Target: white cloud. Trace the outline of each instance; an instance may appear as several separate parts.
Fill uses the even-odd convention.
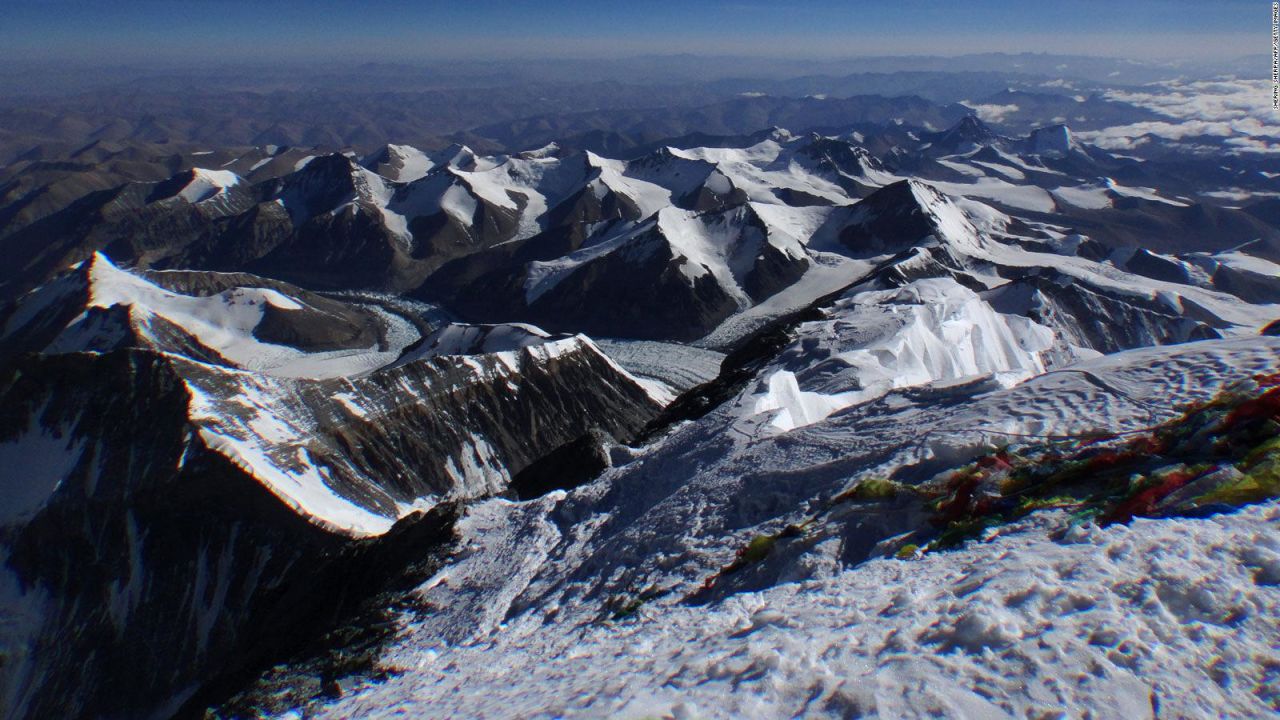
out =
[[[969,101],[960,102],[974,111],[978,118],[985,122],[992,123],[998,123],[1002,122],[1005,116],[1011,113],[1017,112],[1020,108],[1015,104],[1000,105],[994,104],[976,104]]]
[[[1139,90],[1110,90],[1105,95],[1108,99],[1145,108],[1170,119],[1135,123],[1077,134],[1084,140],[1108,149],[1130,149],[1142,143],[1140,139],[1147,134],[1174,141],[1201,136],[1221,137],[1224,144],[1237,152],[1280,153],[1280,111],[1271,108],[1269,82],[1227,78],[1218,80],[1190,81],[1176,80],[1149,85]]]

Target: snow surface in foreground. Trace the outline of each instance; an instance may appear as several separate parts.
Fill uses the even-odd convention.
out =
[[[1272,503],[1205,520],[1137,520],[1130,526],[1068,527],[1062,514],[1035,515],[989,542],[912,561],[875,560],[836,576],[740,595],[712,607],[669,606],[640,612],[636,621],[555,631],[544,627],[542,613],[527,613],[489,637],[455,646],[403,646],[388,659],[406,673],[333,707],[331,717],[397,717],[407,711],[437,717],[757,717],[827,716],[1000,718],[1060,717],[1065,707],[1101,718],[1255,716],[1280,709],[1280,665],[1275,658],[1275,624],[1280,608],[1280,505]]]
[[[1164,420],[1178,403],[1205,400],[1232,381],[1280,367],[1280,339],[1256,336],[1122,352],[1051,372],[1012,388],[959,387],[941,391],[897,391],[788,433],[753,433],[767,419],[752,413],[752,389],[696,422],[688,424],[589,486],[522,504],[493,499],[473,507],[459,527],[464,547],[455,562],[415,592],[432,610],[411,620],[383,659],[404,674],[353,692],[326,710],[330,717],[760,717],[827,716],[1004,718],[1080,716],[1106,718],[1256,716],[1280,709],[1275,627],[1280,616],[1280,504],[1271,503],[1208,519],[1139,520],[1128,526],[1070,528],[1064,515],[1044,512],[1003,529],[994,539],[911,561],[876,559],[846,563],[850,548],[886,539],[879,517],[813,531],[823,540],[800,554],[768,557],[776,580],[701,607],[681,603],[753,536],[804,518],[809,499],[831,496],[864,474],[917,466],[926,474],[962,463],[1008,433],[1050,434],[1139,428]],[[635,595],[648,586],[666,590],[629,619],[611,620],[610,597]]]

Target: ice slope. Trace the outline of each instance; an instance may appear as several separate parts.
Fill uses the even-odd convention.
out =
[[[950,278],[924,279],[892,290],[849,293],[833,310],[834,319],[800,331],[818,340],[784,356],[783,369],[775,370],[765,381],[767,389],[755,399],[755,413],[776,412],[770,424],[784,431],[816,422],[841,409],[882,396],[891,389],[988,377],[997,385],[1008,387],[1045,371],[1045,363],[1040,354],[1054,347],[1054,331],[1022,316],[998,313],[974,292]]]
[[[1056,370],[1013,388],[958,386],[923,394],[905,389],[789,433],[753,435],[750,394],[684,427],[586,488],[525,503],[491,501],[473,509],[461,526],[465,548],[456,562],[416,592],[434,611],[410,620],[383,660],[399,672],[383,684],[344,688],[344,697],[321,710],[325,717],[385,717],[417,712],[494,717],[718,717],[871,716],[1027,717],[1070,710],[1100,717],[1213,716],[1251,717],[1276,711],[1273,625],[1280,616],[1280,506],[1273,503],[1207,519],[1139,520],[1128,526],[1071,528],[1062,515],[1044,512],[958,551],[927,555],[919,561],[865,558],[879,541],[912,529],[911,519],[865,514],[811,533],[825,538],[800,554],[770,555],[768,579],[704,606],[681,603],[756,533],[776,531],[861,476],[904,469],[907,482],[956,465],[1013,432],[1028,434],[1141,428],[1168,417],[1181,402],[1205,399],[1238,378],[1280,369],[1280,338],[1249,337],[1129,351]]]

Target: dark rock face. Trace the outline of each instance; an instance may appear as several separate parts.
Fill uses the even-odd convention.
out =
[[[609,220],[640,220],[642,212],[632,199],[608,189],[601,193],[596,193],[592,187],[585,187],[561,202],[549,211],[547,221],[548,227],[578,227]]]
[[[1057,330],[1071,343],[1106,353],[1137,347],[1171,344],[1222,337],[1212,316],[1194,307],[1184,298],[1184,314],[1176,314],[1154,301],[1104,291],[1049,272],[1024,278],[996,291],[991,299],[993,307],[1002,312],[1020,313]],[[1028,299],[1029,307],[1018,308]]]
[[[999,138],[986,124],[973,115],[967,115],[945,131],[923,135],[922,139],[930,144],[928,151],[930,155],[937,156],[954,154],[996,142]]]
[[[930,187],[904,180],[877,190],[855,206],[849,221],[840,231],[839,240],[856,256],[872,256],[911,248],[937,232],[936,220],[915,195],[916,189],[931,194],[937,193]]]
[[[686,259],[674,257],[668,244],[656,236],[656,229],[651,240],[637,242],[636,253],[648,253],[638,260],[616,252],[582,266],[545,293],[529,306],[529,319],[549,329],[575,327],[588,334],[642,338],[668,338],[691,340],[700,337],[739,308],[736,303],[711,275],[702,275],[690,281],[679,267]],[[664,303],[636,302],[637,298],[659,298],[668,298]]]
[[[1126,270],[1154,279],[1183,284],[1191,284],[1191,279],[1187,267],[1183,264],[1155,254],[1143,249],[1138,249],[1124,265]]]
[[[353,212],[317,215],[301,223],[269,252],[247,264],[244,268],[257,274],[280,278],[309,288],[326,289],[364,288],[381,289],[394,284],[394,280],[388,278],[388,271],[401,253],[394,239],[390,238],[380,218],[367,209]]]
[[[512,480],[511,489],[515,496],[521,500],[535,498],[556,490],[567,490],[584,484],[594,479],[610,465],[609,455],[605,448],[608,439],[603,433],[593,432],[585,435],[560,447],[521,470]]]
[[[763,243],[760,252],[748,273],[743,279],[743,290],[756,302],[760,302],[791,285],[802,277],[811,265],[807,259],[792,257],[771,244]]]
[[[3,682],[6,716],[18,718],[61,716],[139,716],[172,714],[199,681],[242,649],[259,627],[266,609],[343,541],[296,516],[227,459],[198,447],[186,422],[187,392],[171,366],[157,355],[129,350],[94,357],[79,355],[32,359],[10,370],[0,382],[0,396],[8,409],[4,440],[13,443],[33,434],[59,434],[83,448],[72,469],[27,523],[5,528],[8,565],[28,591],[44,597],[29,656],[6,659]]]
[[[2,487],[46,488],[47,494],[31,498],[7,517],[0,541],[9,569],[38,605],[39,623],[30,629],[31,654],[6,657],[0,686],[7,717],[169,715],[201,693],[206,683],[255,663],[302,631],[292,621],[311,623],[327,606],[314,598],[356,586],[350,569],[374,557],[357,549],[386,539],[353,540],[297,513],[223,450],[208,444],[206,431],[233,432],[243,379],[236,373],[138,348],[96,354],[26,355],[0,375],[0,401],[7,410],[0,426],[0,443],[28,449],[53,436],[73,459],[70,469],[39,481],[20,466],[0,469]],[[307,441],[312,462],[324,469],[329,491],[369,511],[396,518],[399,505],[425,496],[474,497],[503,490],[492,486],[595,427],[627,440],[659,411],[655,403],[592,348],[570,339],[557,351],[529,348],[517,359],[432,357],[355,380],[297,381],[273,403],[310,416],[315,432]],[[192,386],[217,407],[217,423],[192,416]],[[360,399],[363,415],[352,413],[333,397],[342,391]]]
[[[254,214],[258,201],[254,191],[238,184],[195,203],[174,195],[195,179],[194,171],[185,171],[159,183],[127,183],[113,188],[89,193],[28,225],[19,228],[6,238],[7,250],[23,260],[0,269],[0,299],[11,299],[72,264],[88,258],[95,251],[106,250],[113,256],[141,266],[164,265],[166,259],[181,259],[184,266],[204,248],[225,236],[236,236],[236,245],[241,245],[237,220]]]
[[[1232,294],[1248,302],[1261,304],[1280,303],[1280,277],[1268,277],[1254,273],[1244,272],[1226,265],[1220,265],[1213,275],[1211,280],[1215,288]]]
[[[385,345],[382,325],[374,318],[366,314],[362,317],[350,318],[324,313],[311,308],[295,310],[282,309],[268,303],[265,307],[262,319],[254,329],[253,336],[264,342],[294,347],[309,352],[318,352],[369,347],[373,345]]]
[[[219,717],[253,716],[266,709],[280,714],[301,704],[301,693],[270,694],[274,704],[253,696],[258,684],[250,682],[282,658],[289,657],[293,666],[308,661],[316,668],[319,694],[327,694],[342,675],[372,671],[379,644],[393,633],[389,619],[370,612],[370,608],[380,608],[382,598],[421,583],[440,569],[455,544],[454,525],[464,511],[460,503],[445,502],[426,512],[416,512],[400,520],[385,536],[353,543],[323,557],[305,580],[293,582],[288,593],[267,610],[268,617],[254,641],[178,711],[178,716],[197,716],[211,705]]]
[[[1173,254],[1201,251],[1217,252],[1233,249],[1250,242],[1249,253],[1272,260],[1280,259],[1280,230],[1245,211],[1197,204],[1181,207],[1158,201],[1129,197],[1112,200],[1114,207],[1098,210],[1067,210],[1074,227],[1094,240],[1113,247],[1151,247],[1161,252]]]

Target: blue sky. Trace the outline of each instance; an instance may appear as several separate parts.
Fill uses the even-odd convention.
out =
[[[1261,0],[1108,0],[939,2],[919,0],[803,0],[795,2],[688,0],[507,0],[456,0],[448,2],[293,0],[0,0],[0,56],[130,61],[161,58],[216,59],[412,59],[616,56],[681,53],[799,57],[841,57],[876,54],[955,54],[985,50],[1066,52],[1129,57],[1232,57],[1268,50],[1270,7]]]

